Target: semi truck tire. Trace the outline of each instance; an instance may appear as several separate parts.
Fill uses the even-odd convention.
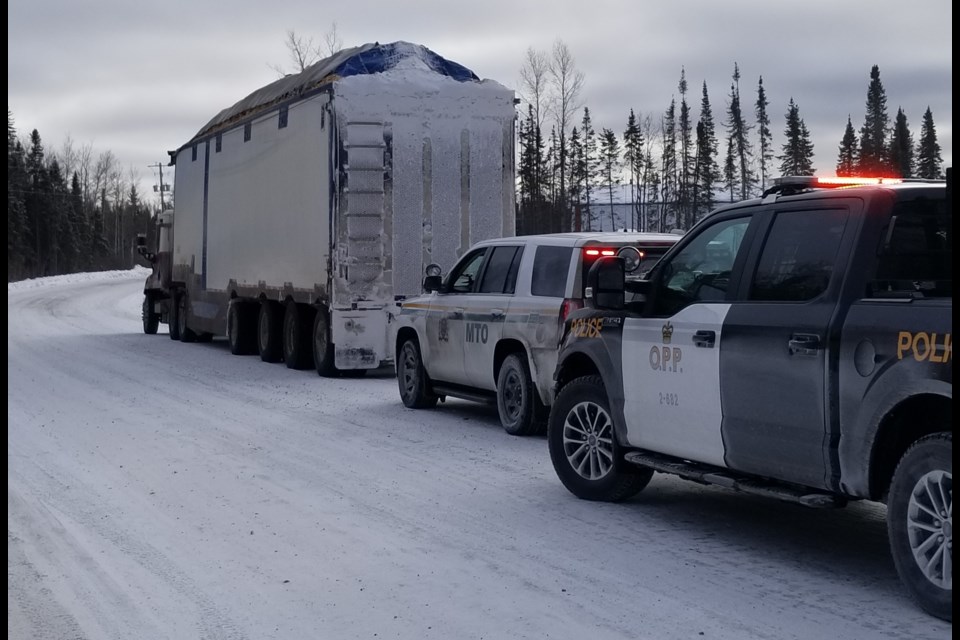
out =
[[[188,317],[189,303],[187,292],[181,292],[176,299],[178,332],[180,341],[187,343],[196,342],[197,335],[193,330],[189,328],[187,321]]]
[[[144,334],[153,335],[157,333],[160,321],[160,315],[154,310],[154,294],[151,292],[145,292],[142,309],[142,321]]]
[[[335,377],[338,373],[335,363],[335,352],[332,344],[328,309],[321,307],[316,311],[313,327],[313,355],[316,369],[319,375],[325,377]]]
[[[653,470],[640,467],[625,461],[616,438],[606,392],[600,376],[585,376],[572,381],[560,391],[550,413],[547,438],[551,460],[558,476],[566,488],[577,497],[586,500],[616,502],[628,499],[646,487],[653,475]]]
[[[256,353],[256,328],[253,323],[254,319],[248,311],[244,302],[234,299],[229,303],[227,315],[227,336],[231,353],[235,355],[251,355]]]
[[[170,339],[178,341],[180,340],[180,331],[179,312],[177,296],[175,291],[171,293],[171,297],[167,302],[169,310],[168,326]]]
[[[283,323],[283,358],[287,367],[293,369],[306,369],[314,366],[311,338],[313,308],[305,305],[301,305],[291,300],[285,305]]]
[[[887,521],[891,553],[898,573],[909,594],[927,613],[952,622],[952,432],[939,432],[919,439],[907,449],[896,468],[889,491]]]
[[[260,357],[263,361],[272,363],[279,362],[282,356],[282,341],[283,337],[281,319],[282,310],[278,303],[264,300],[260,303],[259,308],[257,333],[258,343],[258,350]]]

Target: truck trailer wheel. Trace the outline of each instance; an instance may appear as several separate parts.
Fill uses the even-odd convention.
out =
[[[545,411],[531,377],[525,354],[521,352],[508,355],[501,366],[497,381],[497,407],[501,423],[507,433],[519,436],[531,435],[537,432],[541,426]]]
[[[432,391],[429,380],[423,365],[419,346],[417,340],[408,337],[400,348],[397,363],[397,377],[401,398],[404,405],[409,408],[429,408],[437,405],[438,397]]]
[[[279,362],[282,356],[282,330],[281,319],[282,310],[276,302],[263,300],[259,306],[257,338],[258,336],[258,352],[263,361],[272,363]]]
[[[169,336],[171,340],[180,341],[179,305],[176,292],[173,292],[167,302],[169,311],[168,325],[169,331]]]
[[[338,373],[335,364],[334,345],[332,344],[328,310],[322,307],[316,311],[313,327],[313,357],[318,374],[325,377],[335,377]]]
[[[234,299],[229,303],[227,315],[227,336],[231,353],[235,355],[251,355],[256,353],[256,328],[254,324],[254,316],[250,314],[246,304],[240,300]]]
[[[941,619],[952,621],[952,433],[942,432],[925,436],[913,444],[902,457],[893,476],[888,499],[887,523],[892,556],[899,575],[908,592],[925,611]]]
[[[194,331],[190,329],[187,323],[189,305],[188,304],[188,297],[186,292],[182,292],[177,296],[176,301],[177,313],[176,311],[179,339],[183,342],[188,343],[196,341],[197,335]]]
[[[313,366],[313,355],[311,341],[312,315],[313,309],[308,306],[298,304],[291,300],[285,306],[284,312],[282,344],[284,361],[287,367],[293,369],[306,369]]]
[[[154,307],[155,303],[154,301],[155,295],[151,292],[145,292],[142,308],[142,316],[143,332],[148,335],[152,335],[157,333],[160,321],[160,314],[155,311]]]
[[[599,376],[580,377],[564,386],[550,412],[547,437],[551,459],[557,475],[568,490],[581,499],[614,502],[628,499],[646,487],[653,475],[653,471],[625,462],[614,432],[614,426],[605,389]]]

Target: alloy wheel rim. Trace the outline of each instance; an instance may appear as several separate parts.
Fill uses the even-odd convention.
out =
[[[933,584],[941,589],[952,590],[952,473],[941,470],[933,470],[923,475],[914,486],[908,505],[907,514],[907,531],[909,544],[916,563],[922,574]]]
[[[577,404],[567,412],[562,430],[563,448],[569,464],[576,473],[583,478],[592,481],[601,480],[611,472],[614,461],[614,450],[612,420],[606,410],[595,402],[585,401]]]

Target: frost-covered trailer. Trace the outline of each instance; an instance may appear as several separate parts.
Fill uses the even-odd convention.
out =
[[[340,370],[375,368],[392,359],[387,326],[397,299],[420,292],[423,267],[432,262],[450,264],[476,241],[515,233],[514,188],[514,92],[418,45],[398,42],[385,45],[369,44],[344,51],[264,87],[217,115],[190,141],[169,155],[175,168],[175,207],[171,227],[161,224],[157,254],[151,254],[155,272],[145,287],[144,330],[153,333],[161,320],[170,324],[170,337],[188,341],[226,334],[234,353],[259,353],[265,361],[285,361],[292,369],[314,366],[324,376]],[[160,274],[165,231],[172,250],[172,274]]]

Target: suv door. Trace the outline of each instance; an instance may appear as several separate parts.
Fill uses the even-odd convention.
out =
[[[424,360],[424,365],[432,380],[460,384],[467,384],[464,366],[465,314],[466,299],[476,288],[487,250],[485,246],[467,253],[448,275],[440,291],[431,301],[426,323],[426,336],[430,349]]]
[[[726,216],[698,229],[696,233],[684,240],[684,246],[656,268],[650,302],[642,318],[625,318],[623,332],[623,393],[628,442],[634,446],[711,464],[724,466],[724,444],[721,437],[720,355],[724,337],[724,319],[736,294],[734,286],[745,261],[745,238],[751,230],[752,215],[740,213]]]
[[[465,326],[464,345],[464,359],[465,375],[470,385],[485,390],[495,390],[494,361],[496,347],[502,335],[511,299],[515,291],[518,268],[524,247],[516,244],[491,247],[488,253],[476,292],[462,296]]]

